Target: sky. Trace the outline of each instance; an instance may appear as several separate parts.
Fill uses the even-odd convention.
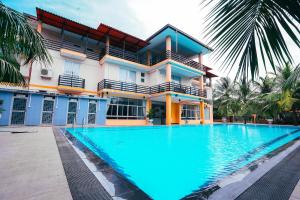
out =
[[[204,35],[203,31],[205,26],[204,19],[210,8],[209,7],[204,9],[202,5],[200,5],[201,0],[120,0],[1,0],[4,4],[17,10],[20,12],[24,12],[36,16],[35,8],[38,7],[81,23],[92,27],[97,28],[100,23],[103,23],[143,39],[147,39],[148,37],[168,23],[180,29],[205,43],[209,42],[203,37]],[[213,72],[220,76],[227,76],[227,73],[231,78],[235,78],[235,69],[230,72],[220,70],[222,59],[217,61],[212,59],[212,56],[204,56],[204,64],[213,68]],[[291,40],[287,38],[287,43],[290,49],[295,62],[296,63],[300,63],[300,50]],[[261,68],[260,73],[262,77],[265,73],[263,68]]]

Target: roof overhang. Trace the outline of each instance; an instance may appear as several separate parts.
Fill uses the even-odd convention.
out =
[[[109,36],[111,44],[121,48],[125,47],[125,49],[131,51],[135,52],[148,45],[150,43],[146,41],[116,29],[104,24],[100,24],[98,28],[96,29],[79,23],[61,16],[52,13],[36,7],[37,16],[37,20],[49,25],[68,31],[74,33],[99,41],[105,42],[107,36]]]
[[[168,24],[161,29],[148,38],[146,41],[150,43],[147,48],[154,48],[162,44],[165,45],[165,40],[167,36],[170,36],[172,41],[172,49],[175,50],[176,46],[178,47],[178,51],[183,50],[183,52],[187,52],[190,54],[186,56],[190,56],[198,54],[200,53],[205,54],[206,54],[214,50],[210,47],[204,44],[198,40],[182,31],[179,29],[169,24]]]

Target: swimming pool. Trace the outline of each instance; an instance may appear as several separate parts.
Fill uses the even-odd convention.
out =
[[[130,127],[112,127],[90,128],[68,128],[69,133],[74,136],[96,154],[110,164],[113,168],[146,193],[153,199],[166,200],[173,200],[182,198],[203,187],[231,173],[294,139],[300,137],[299,127],[280,126],[244,125],[233,125],[218,124],[214,125],[176,126]]]

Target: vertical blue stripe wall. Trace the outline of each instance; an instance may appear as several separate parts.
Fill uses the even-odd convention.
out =
[[[76,120],[78,125],[87,124],[88,107],[89,100],[84,98],[80,98],[82,99],[79,99],[79,105],[77,111],[77,118]]]
[[[41,125],[41,118],[43,106],[43,102],[44,96],[43,94],[29,94],[27,101],[26,113],[25,120],[25,125]],[[54,106],[53,125],[59,125],[63,126],[67,124],[67,118],[69,98],[68,96],[56,96],[55,104]],[[2,107],[4,110],[0,119],[0,126],[10,125],[10,119],[11,111],[13,100],[14,92],[10,91],[0,91],[0,99],[4,101]],[[87,124],[88,120],[88,112],[89,98],[78,98],[77,118],[76,120],[78,125],[82,125],[82,123]],[[96,125],[105,125],[106,119],[107,103],[106,99],[97,99]]]
[[[53,124],[56,125],[66,125],[67,121],[68,103],[68,97],[62,96],[57,96],[56,99],[54,110],[54,115]]]
[[[25,121],[25,125],[40,125],[41,116],[43,99],[43,95],[37,94],[31,94],[28,99],[26,115]]]
[[[8,125],[10,124],[9,119],[10,121],[10,116],[11,110],[10,110],[12,106],[13,94],[14,93],[6,92],[0,92],[0,99],[3,100],[2,110],[3,109],[5,110],[2,113],[2,117],[0,119],[0,125],[5,126],[3,125]]]
[[[99,125],[105,125],[106,121],[107,104],[107,101],[104,99],[99,99],[98,102],[98,107],[96,115],[96,124]]]

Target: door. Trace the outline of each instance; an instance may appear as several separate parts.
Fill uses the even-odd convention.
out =
[[[79,76],[80,72],[80,63],[78,62],[73,61],[69,60],[65,60],[64,67],[64,74],[70,75]]]
[[[27,99],[27,95],[15,95],[13,99],[13,104],[11,116],[11,125],[24,125],[26,111]]]
[[[43,103],[42,118],[42,122],[40,123],[45,124],[52,124],[53,119],[54,105],[55,101],[55,97],[49,97],[45,96],[44,99]]]
[[[69,99],[68,111],[67,120],[67,124],[76,124],[77,107],[78,102],[77,99]]]
[[[88,117],[88,124],[95,124],[96,120],[97,105],[97,101],[95,100],[90,100],[89,102]]]

